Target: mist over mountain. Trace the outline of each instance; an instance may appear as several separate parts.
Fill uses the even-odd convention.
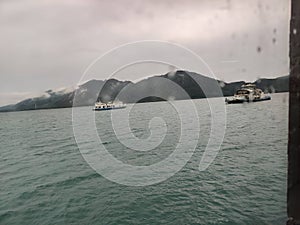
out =
[[[92,106],[97,101],[105,102],[119,100],[125,103],[148,102],[168,100],[178,100],[203,98],[229,96],[231,96],[246,82],[242,81],[227,83],[217,80],[192,72],[179,70],[175,72],[170,72],[164,75],[153,76],[135,83],[128,81],[120,81],[116,79],[102,80],[91,80],[79,86],[74,90],[69,91],[65,90],[56,91],[50,90],[46,91],[44,95],[38,97],[26,99],[16,104],[0,107],[0,112],[30,110],[41,109],[62,108],[76,106]],[[267,93],[287,92],[289,87],[289,75],[272,79],[260,79],[255,81],[256,86]]]

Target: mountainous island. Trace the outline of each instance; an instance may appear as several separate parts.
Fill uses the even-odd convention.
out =
[[[63,108],[75,106],[89,106],[94,105],[95,101],[109,102],[117,99],[125,103],[146,102],[169,100],[182,100],[190,98],[194,99],[212,97],[232,96],[245,82],[241,81],[228,83],[210,78],[196,73],[182,70],[168,73],[164,75],[153,76],[135,83],[128,81],[121,81],[116,79],[102,80],[91,80],[79,86],[74,90],[70,91],[54,91],[50,90],[46,91],[44,95],[38,97],[26,99],[15,104],[0,107],[0,112],[31,110],[40,109]],[[255,81],[256,86],[265,92],[270,93],[289,92],[289,76],[283,76],[272,79],[260,79]],[[219,85],[220,88],[215,88]]]

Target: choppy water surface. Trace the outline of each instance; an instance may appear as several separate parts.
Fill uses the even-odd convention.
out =
[[[237,105],[227,105],[227,127],[224,141],[217,157],[207,170],[200,172],[198,168],[200,160],[208,140],[210,129],[210,115],[206,100],[193,100],[199,109],[200,131],[200,138],[194,154],[184,168],[168,180],[151,186],[141,187],[130,187],[111,182],[93,171],[82,157],[73,136],[71,109],[62,109],[4,113],[0,114],[1,143],[0,148],[0,224],[284,224],[286,217],[287,141],[288,103],[288,94],[274,94],[271,101]],[[180,124],[175,112],[167,102],[136,104],[130,115],[130,128],[137,138],[147,138],[150,134],[148,127],[150,118],[157,116],[164,119],[168,130],[161,144],[152,151],[139,152],[126,148],[119,143],[110,126],[110,112],[96,112],[95,117],[98,133],[111,153],[121,161],[134,165],[149,165],[165,158],[171,153],[179,139],[180,133]],[[179,101],[183,108],[186,101]],[[83,112],[91,108],[82,108]]]

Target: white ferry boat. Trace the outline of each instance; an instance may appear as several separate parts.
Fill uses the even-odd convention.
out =
[[[126,104],[124,104],[121,102],[107,102],[109,103],[96,102],[94,107],[93,110],[96,111],[101,111],[108,110],[119,109],[126,108]]]
[[[265,94],[261,89],[256,88],[256,85],[254,84],[244,84],[246,85],[242,85],[241,89],[238,90],[232,98],[226,98],[225,100],[228,104],[232,104],[248,102],[253,102],[262,101],[271,100],[271,98],[270,96]]]

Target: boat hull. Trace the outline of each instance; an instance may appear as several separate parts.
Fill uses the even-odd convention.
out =
[[[126,106],[118,106],[120,107],[115,107],[101,108],[93,108],[93,111],[106,111],[110,110],[121,109],[126,108]]]
[[[271,100],[271,97],[269,96],[265,96],[265,97],[257,99],[250,100],[246,99],[228,99],[226,100],[227,104],[236,104],[248,102],[255,102],[264,101]]]

